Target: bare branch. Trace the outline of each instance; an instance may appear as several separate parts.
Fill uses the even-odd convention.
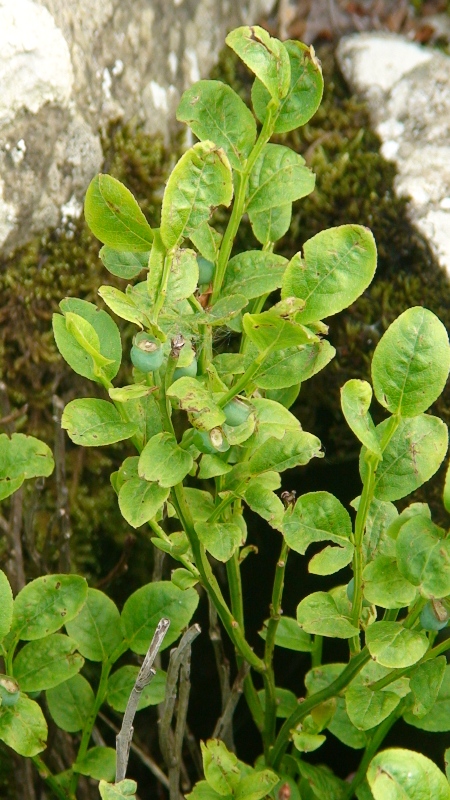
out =
[[[126,774],[132,737],[134,729],[133,726],[134,718],[140,698],[142,692],[157,672],[153,668],[153,664],[165,636],[170,625],[170,620],[163,618],[159,622],[129,698],[123,719],[121,729],[116,738],[116,784],[124,779]]]
[[[70,572],[71,560],[70,552],[71,528],[69,505],[69,493],[66,480],[65,445],[65,433],[61,425],[61,420],[64,409],[64,403],[57,395],[53,395],[53,419],[55,423],[54,455],[55,461],[55,473],[57,493],[57,515],[59,522],[59,569],[63,572]]]
[[[184,634],[178,647],[171,651],[166,683],[166,698],[162,707],[159,723],[159,739],[161,751],[168,768],[170,788],[170,800],[180,800],[179,784],[182,767],[182,747],[190,688],[190,657],[192,643],[201,631],[199,625],[194,624]],[[172,725],[177,694],[177,686],[179,677],[179,697],[177,719],[174,732]]]
[[[169,782],[167,777],[154,760],[138,745],[132,741],[130,745],[130,749],[152,773],[166,789],[169,789]],[[117,735],[119,733],[119,729],[104,713],[100,711],[97,716]]]
[[[219,723],[223,716],[230,698],[231,691],[230,684],[230,665],[224,649],[223,642],[216,609],[209,598],[209,618],[210,622],[209,633],[214,652],[217,670],[219,678],[221,694],[221,716],[217,724]],[[233,735],[231,726],[229,726],[223,741],[230,751],[234,751],[234,746]]]
[[[245,661],[241,667],[238,673],[231,689],[227,704],[216,724],[212,737],[221,739],[226,743],[227,738],[231,732],[232,719],[238,702],[243,692],[243,687],[245,679],[249,672],[250,666]]]

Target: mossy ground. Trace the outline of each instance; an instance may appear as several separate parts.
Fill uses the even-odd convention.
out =
[[[344,423],[339,404],[339,388],[349,377],[369,377],[372,350],[388,324],[410,305],[426,305],[450,327],[449,282],[407,220],[406,201],[394,196],[395,167],[379,155],[379,140],[370,129],[366,107],[349,94],[335,65],[331,47],[321,50],[326,89],[323,102],[316,116],[300,131],[279,139],[302,153],[317,176],[316,191],[295,206],[291,229],[276,251],[290,257],[301,248],[304,241],[323,229],[351,221],[371,227],[377,242],[380,263],[374,283],[350,309],[330,319],[330,337],[338,353],[332,365],[304,386],[295,410],[305,428],[318,434],[327,447],[327,457],[315,470],[356,460],[358,445]],[[31,242],[12,257],[0,262],[1,322],[0,378],[7,384],[13,407],[29,404],[22,428],[53,443],[52,396],[55,392],[67,400],[96,390],[70,371],[56,352],[51,331],[51,316],[63,296],[72,295],[95,301],[98,285],[112,277],[106,276],[98,256],[98,245],[81,221],[71,230],[54,231]],[[74,568],[86,574],[92,583],[107,574],[120,555],[128,528],[119,515],[108,477],[124,455],[122,445],[97,451],[69,447],[68,472],[72,516]],[[105,170],[124,182],[136,196],[151,224],[157,225],[164,181],[179,151],[179,140],[167,151],[161,141],[129,128],[113,131],[105,144]],[[126,582],[117,579],[113,591],[118,597],[150,579],[151,561],[149,542],[138,531],[140,559],[132,559]],[[230,83],[248,100],[248,79],[229,52],[223,56],[214,76]],[[51,480],[37,518],[40,547],[50,537],[50,557],[57,561],[57,542],[52,545],[51,520],[54,503]],[[235,246],[239,250],[255,245],[250,229],[244,225]],[[438,414],[450,423],[450,389],[436,405]],[[438,511],[439,479],[422,493]],[[349,499],[359,493],[359,484],[346,490]]]

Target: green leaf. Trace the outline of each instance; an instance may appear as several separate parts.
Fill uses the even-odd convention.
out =
[[[391,557],[395,556],[395,544],[388,533],[388,530],[398,517],[398,512],[393,503],[372,499],[367,517],[366,528],[363,545],[364,559],[366,563],[372,560],[377,554]],[[350,504],[356,509],[360,499],[359,498]]]
[[[108,390],[108,394],[113,401],[122,402],[124,403],[130,401],[146,397],[154,391],[154,387],[151,387],[146,384],[132,384],[118,388],[112,388]]]
[[[409,724],[420,729],[431,732],[442,732],[450,730],[450,666],[446,665],[442,681],[437,696],[431,708],[425,715],[420,717],[414,713],[414,709],[407,712],[404,716],[405,721]],[[426,695],[421,693],[421,696],[427,704],[427,699]],[[415,688],[416,706],[417,704],[417,683]],[[430,683],[430,695],[434,685]]]
[[[309,344],[317,338],[304,326],[280,317],[273,308],[269,311],[258,314],[244,314],[242,321],[244,330],[252,343],[261,351],[274,352],[298,345]]]
[[[443,493],[443,504],[446,511],[450,514],[450,462],[449,462],[446,473],[444,486]]]
[[[204,773],[207,781],[211,788],[223,797],[232,792],[240,781],[241,775],[238,764],[238,760],[235,754],[228,751],[224,743],[217,739],[210,739],[205,744],[201,741],[201,747]]]
[[[147,481],[156,481],[162,487],[169,488],[181,482],[191,470],[193,465],[193,460],[191,454],[178,446],[175,436],[166,432],[162,432],[151,438],[147,443],[140,456],[138,470],[139,476]]]
[[[265,769],[263,770],[253,770],[251,774],[247,775],[241,779],[235,790],[235,796],[236,800],[260,800],[268,794],[278,782],[278,776],[271,770]]]
[[[227,324],[240,313],[243,308],[248,304],[247,298],[242,294],[236,294],[222,297],[205,313],[199,319],[200,323],[215,326]]]
[[[282,298],[294,296],[305,300],[305,307],[297,316],[297,321],[306,324],[335,314],[353,303],[369,285],[375,273],[377,256],[376,247],[372,233],[361,225],[343,225],[320,232],[305,243],[303,248],[304,258],[298,252],[289,263],[284,274],[282,289]]]
[[[53,472],[54,462],[51,450],[46,444],[37,438],[19,433],[13,433],[10,439],[6,434],[0,434],[0,484],[3,483],[2,500],[16,490],[15,481],[20,480],[19,487],[24,479],[39,477],[47,477]],[[3,493],[8,487],[13,490],[7,494]]]
[[[363,572],[364,596],[368,602],[387,609],[396,609],[408,606],[415,598],[417,594],[417,588],[400,573],[395,559],[385,556],[377,556],[374,560],[367,564]]]
[[[119,491],[119,507],[122,514],[126,520],[132,527],[137,528],[155,517],[167,499],[170,492],[169,488],[164,488],[155,483],[151,483],[138,477],[125,481]]]
[[[255,214],[290,203],[308,195],[313,191],[315,184],[315,175],[306,165],[303,157],[289,148],[282,145],[272,144],[266,144],[254,165],[249,177],[246,204],[246,210],[251,221]]]
[[[99,250],[99,256],[106,269],[112,274],[118,277],[126,280],[130,280],[137,276],[144,268],[148,268],[148,264],[150,252],[145,252],[139,253],[116,250],[105,245]]]
[[[228,206],[232,198],[233,190],[230,164],[223,150],[217,148],[214,143],[207,141],[197,143],[182,156],[173,170],[167,183],[162,205],[160,235],[166,248],[171,250],[184,238],[190,236],[200,225],[208,220],[214,208],[220,205]]]
[[[359,749],[365,747],[367,743],[367,737],[365,733],[357,729],[350,720],[347,713],[344,697],[338,696],[336,699],[336,710],[327,727],[330,732],[346,745],[355,749]],[[310,670],[305,677],[305,685],[308,691],[308,695],[313,694],[329,686],[340,674],[347,665],[345,664],[325,664]]]
[[[230,32],[226,38],[226,43],[256,76],[266,88],[274,100],[278,101],[285,97],[289,90],[290,84],[290,62],[287,50],[279,40],[270,36],[267,31],[258,26],[242,26]]]
[[[340,614],[334,599],[329,593],[321,591],[315,592],[303,599],[297,607],[297,620],[299,624],[306,632],[319,635],[345,639],[358,635],[359,631],[351,622],[349,617]]]
[[[105,303],[115,314],[121,318],[134,323],[138,325],[142,328],[148,324],[148,316],[138,308],[130,295],[121,291],[115,287],[105,285],[99,288],[98,293]]]
[[[67,298],[59,304],[64,315],[71,313],[76,314],[88,322],[94,329],[98,337],[101,355],[105,357],[110,363],[105,364],[101,371],[107,381],[111,381],[116,375],[120,367],[122,356],[122,347],[119,329],[107,312],[98,309],[95,305],[76,298]],[[94,363],[92,358],[68,330],[65,317],[54,313],[53,318],[53,331],[58,349],[65,360],[76,373],[96,382],[101,382],[101,377],[94,367]]]
[[[53,634],[40,640],[30,642],[21,649],[14,661],[14,677],[18,680],[21,690],[27,692],[32,692],[50,689],[67,680],[79,672],[84,664],[84,660],[80,654],[75,652],[77,645],[76,641],[62,634]]]
[[[201,459],[200,466],[198,474],[198,478],[202,480],[207,480],[210,478],[226,474],[232,469],[231,465],[224,462],[219,456],[212,454],[204,454]]]
[[[271,242],[275,242],[282,238],[288,231],[291,223],[292,213],[292,202],[278,206],[269,208],[260,212],[252,212],[250,220],[254,236],[261,244],[266,245]]]
[[[310,652],[313,648],[311,637],[301,628],[296,620],[292,618],[282,616],[278,623],[275,638],[275,645],[287,649],[302,652]],[[265,620],[263,629],[258,633],[265,641],[266,637],[268,620]]]
[[[378,466],[375,479],[375,498],[386,501],[397,500],[410,494],[433,476],[445,457],[448,445],[448,428],[441,419],[427,414],[423,414],[416,417],[403,419],[383,452],[383,460]],[[367,472],[367,465],[364,459],[365,450],[363,447],[360,458],[360,472],[363,482]],[[387,427],[390,423],[389,418],[376,427],[377,436],[380,442]]]
[[[92,710],[95,699],[93,691],[87,680],[82,676],[78,674],[58,686],[47,691],[46,696],[48,708],[51,715],[58,727],[67,732],[76,732],[82,730]]]
[[[25,476],[23,474],[13,479],[8,478],[8,477],[0,479],[0,501],[5,499],[18,490],[25,480]]]
[[[432,599],[440,599],[450,594],[450,539],[444,538],[444,531],[436,526],[431,520],[421,516],[414,516],[401,527],[396,542],[396,549],[398,568],[401,574],[415,586],[419,586],[422,596]]]
[[[115,249],[136,252],[149,252],[153,238],[153,233],[133,195],[124,185],[110,175],[99,174],[91,182],[86,193],[84,210],[86,221],[93,234],[103,243]]]
[[[216,261],[222,238],[221,234],[213,228],[206,222],[203,222],[196,230],[191,233],[189,238],[195,247],[205,259],[215,263]]]
[[[72,335],[77,342],[92,358],[96,374],[114,361],[102,355],[100,351],[100,340],[93,326],[81,316],[68,311],[65,315],[66,326],[68,333]]]
[[[138,431],[135,435],[138,449],[143,449],[147,441],[162,430],[162,423],[160,409],[155,394],[151,393],[146,396],[127,401],[125,411],[133,421],[139,427]]]
[[[323,91],[323,81],[320,63],[315,56],[313,49],[296,40],[288,40],[283,43],[288,53],[291,70],[290,87],[288,92],[278,107],[274,133],[285,133],[304,125],[316,112],[320,104]],[[252,103],[258,120],[263,123],[270,96],[261,82],[257,79],[254,83],[252,89]]]
[[[347,713],[352,723],[359,729],[365,731],[378,726],[383,720],[387,718],[398,705],[401,699],[398,694],[388,690],[373,691],[369,686],[365,686],[360,683],[355,683],[348,687],[345,694]]]
[[[204,386],[197,379],[184,376],[180,378],[171,385],[167,392],[167,396],[177,398],[182,409],[187,411],[194,417],[195,423],[195,427],[201,430],[210,430],[215,427],[222,425],[226,418],[223,411],[214,400],[212,396]]]
[[[135,684],[140,669],[138,666],[126,665],[115,671],[108,679],[107,696],[107,701],[110,706],[120,713],[124,713],[131,693]],[[163,702],[165,697],[166,677],[166,673],[161,670],[157,670],[156,674],[147,686],[141,692],[137,710],[143,709],[151,705],[156,705]]]
[[[158,623],[164,616],[170,620],[170,627],[162,645],[162,649],[166,648],[178,638],[181,632],[189,623],[198,603],[199,597],[197,591],[193,588],[182,591],[169,581],[159,581],[141,587],[128,598],[123,609],[121,619],[122,630],[131,650],[142,655],[146,653]]]
[[[281,256],[268,252],[248,250],[233,257],[228,264],[223,290],[224,294],[229,295],[236,293],[243,295],[248,299],[259,297],[281,287],[282,277],[288,260]]]
[[[206,781],[203,780],[196,783],[192,791],[186,795],[186,800],[232,800],[232,794],[222,795],[215,791]]]
[[[79,652],[90,661],[106,661],[121,644],[123,640],[120,630],[120,614],[114,602],[102,592],[89,587],[85,604],[77,616],[71,621],[66,624],[66,629],[69,635],[77,644]]]
[[[343,413],[347,423],[350,428],[356,436],[367,448],[381,459],[382,453],[375,429],[369,410],[372,398],[372,389],[369,383],[363,380],[351,379],[341,388],[341,404]]]
[[[197,82],[183,94],[177,110],[177,119],[189,125],[199,140],[211,140],[225,151],[232,167],[238,170],[242,169],[242,160],[247,158],[256,140],[256,125],[253,115],[239,96],[234,90],[220,81],[208,80],[202,80]]]
[[[79,575],[46,575],[28,583],[17,595],[14,602],[13,619],[11,631],[17,639],[28,640],[34,640],[41,639],[56,631],[77,615],[85,603],[88,589],[86,580]]]
[[[328,547],[319,554],[315,555],[309,564],[309,571],[319,574],[331,574],[347,565],[351,561],[354,548],[350,541],[352,533],[352,526],[349,514],[336,497],[327,492],[313,492],[301,496],[293,508],[288,508],[285,512],[283,522],[283,533],[286,541],[290,548],[304,555],[308,546],[314,542],[325,541],[329,540],[339,545],[336,549]]]
[[[428,649],[429,644],[428,639],[424,633],[406,628],[399,622],[386,622],[382,621],[371,624],[366,630],[366,644],[372,657],[380,665],[391,668],[401,668],[411,666],[418,662]]]
[[[196,254],[193,250],[184,248],[176,248],[171,256],[169,275],[166,294],[166,302],[172,305],[192,295],[197,287],[199,276],[199,269]],[[148,295],[151,303],[155,303],[160,291],[164,261],[162,260],[157,264],[152,252],[147,283]],[[155,249],[157,246],[157,238],[155,237]],[[155,251],[155,256],[159,254]]]
[[[0,644],[11,629],[13,613],[13,597],[11,587],[7,577],[4,572],[0,569]]]
[[[76,399],[67,404],[62,415],[61,425],[63,429],[67,430],[69,436],[74,443],[86,446],[98,446],[112,444],[116,442],[131,438],[137,431],[137,426],[135,422],[124,422],[113,404],[99,399],[87,398],[89,399]]]
[[[271,437],[281,439],[287,430],[300,431],[301,427],[299,422],[293,414],[274,400],[265,398],[252,398],[252,404],[257,412],[257,427],[251,441],[254,448],[258,447]]]
[[[74,772],[99,780],[103,780],[110,781],[114,780],[116,767],[116,750],[110,747],[100,746],[95,746],[87,751],[86,755],[82,758],[74,763],[73,768]]]
[[[315,734],[302,731],[298,732],[293,732],[292,739],[295,748],[301,752],[312,752],[319,748],[326,740],[326,736],[322,734]]]
[[[375,800],[450,800],[450,787],[444,775],[432,761],[421,754],[414,751],[398,748],[381,751],[372,759],[367,772],[367,779]]]
[[[325,339],[312,344],[295,346],[282,350],[278,350],[267,357],[252,380],[259,388],[272,390],[290,387],[307,380],[325,367],[335,355],[335,349]]]
[[[420,307],[413,307],[401,314],[389,327],[377,345],[372,358],[372,376],[374,391],[378,401],[392,413],[397,413],[405,417],[413,417],[427,410],[440,395],[446,383],[450,367],[450,349],[447,332],[441,321],[428,309]]]
[[[410,683],[410,688],[414,696],[415,701],[411,713],[419,719],[423,717],[432,711],[438,697],[445,673],[447,664],[445,656],[438,656],[437,658],[431,659],[420,664],[411,676]]]
[[[107,784],[105,781],[101,780],[99,784],[99,790],[102,800],[135,800],[135,795],[137,791],[137,785],[134,780],[126,779],[116,784]]]
[[[308,763],[302,759],[297,761],[298,769],[303,778],[306,779],[306,785],[311,788],[314,797],[320,800],[339,800],[348,786],[348,784],[335,776],[327,766],[317,766]],[[302,782],[299,788],[303,791]]]
[[[236,550],[243,542],[243,538],[242,529],[236,524],[232,522],[196,522],[195,529],[199,539],[206,549],[213,557],[222,562],[228,561]]]
[[[276,714],[277,718],[287,718],[298,708],[298,700],[295,694],[291,691],[282,688],[276,687],[275,690]],[[265,711],[265,690],[259,690],[258,695],[263,711]]]
[[[27,757],[35,756],[46,748],[47,726],[44,716],[38,704],[25,696],[20,696],[16,705],[0,710],[0,739],[9,747],[20,755]]]
[[[190,588],[196,585],[199,581],[198,577],[194,576],[190,571],[184,568],[179,568],[172,570],[171,577],[171,581],[179,588],[183,590]]]
[[[278,497],[256,478],[248,483],[242,495],[247,504],[252,510],[268,522],[271,527],[277,530],[282,530],[282,523],[284,512],[284,507],[282,502]]]
[[[301,465],[305,465],[314,457],[323,457],[320,440],[311,434],[300,430],[287,430],[280,440],[272,437],[263,442],[252,454],[248,463],[248,468],[252,476],[257,476],[268,471],[275,471],[280,472]]]

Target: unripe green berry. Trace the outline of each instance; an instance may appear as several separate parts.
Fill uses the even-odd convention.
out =
[[[15,680],[5,675],[0,675],[0,705],[4,707],[12,707],[16,705],[19,699],[20,695],[19,687]]]
[[[250,414],[250,407],[236,396],[228,403],[223,408],[226,418],[226,423],[232,427],[236,427],[246,422]]]
[[[223,434],[220,428],[214,428],[208,432],[196,430],[193,437],[193,443],[200,452],[207,454],[215,454],[219,452],[225,452],[229,450],[230,446]]]
[[[215,268],[214,264],[201,256],[197,256],[197,260],[199,269],[199,285],[210,284],[213,278]]]
[[[449,621],[448,613],[443,604],[438,601],[429,601],[421,611],[419,619],[422,626],[425,630],[438,631],[446,627]]]
[[[133,365],[139,370],[144,373],[152,372],[160,368],[163,362],[164,354],[159,340],[148,334],[141,332],[134,337],[133,344],[130,355]]]
[[[176,368],[174,372],[173,379],[174,381],[180,378],[185,376],[190,377],[195,377],[197,374],[197,369],[198,365],[197,363],[197,359],[194,357],[192,361],[188,366]]]

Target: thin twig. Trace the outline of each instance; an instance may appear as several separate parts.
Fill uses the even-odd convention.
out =
[[[243,692],[243,687],[245,679],[249,672],[250,668],[249,664],[244,661],[236,677],[232,687],[230,693],[226,706],[217,722],[212,735],[213,738],[220,738],[225,742],[231,731],[232,720],[236,707]]]
[[[124,543],[121,555],[117,563],[112,568],[108,574],[99,580],[96,584],[96,589],[104,589],[112,583],[114,579],[124,574],[128,569],[128,562],[134,546],[136,542],[136,537],[132,534],[127,534]]]
[[[154,635],[140,670],[129,698],[123,719],[121,729],[116,738],[116,784],[125,778],[128,762],[131,742],[134,730],[133,725],[135,715],[142,691],[148,684],[157,672],[152,668],[156,656],[162,644],[164,638],[170,625],[170,620],[166,618],[162,618],[157,626]]]
[[[169,781],[167,777],[154,760],[138,745],[132,741],[130,745],[130,749],[152,773],[166,789],[169,789]],[[97,716],[117,735],[119,732],[119,728],[107,717],[100,711]]]
[[[182,763],[181,754],[187,708],[190,690],[190,656],[192,643],[201,631],[199,625],[194,624],[184,634],[178,647],[171,651],[166,682],[166,697],[161,709],[159,724],[159,738],[160,748],[169,771],[170,795],[170,800],[180,800],[179,786]],[[177,686],[179,676],[179,699],[177,719],[174,733],[172,726],[177,694]]]
[[[217,612],[209,598],[209,619],[210,623],[209,630],[209,636],[213,647],[217,670],[219,678],[221,697],[221,718],[222,718],[230,698],[231,691],[230,686],[230,665],[225,653]],[[224,742],[228,749],[234,751],[234,744],[231,726],[226,733],[226,737],[224,738]]]
[[[57,513],[59,521],[59,570],[66,573],[70,572],[71,562],[70,546],[71,534],[72,534],[71,527],[69,507],[69,493],[66,480],[65,445],[65,435],[64,430],[61,426],[61,420],[64,409],[64,403],[58,395],[53,395],[52,401],[53,405],[53,419],[55,423],[54,455],[55,461],[55,473],[57,493]]]

